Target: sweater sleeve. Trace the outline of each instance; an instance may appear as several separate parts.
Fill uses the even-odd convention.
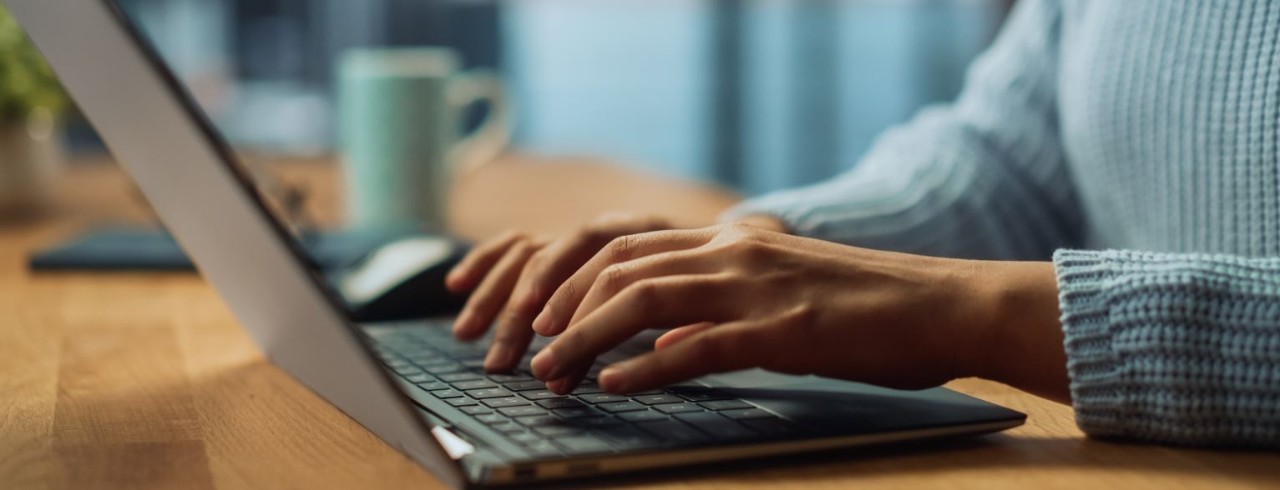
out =
[[[1063,251],[1055,254],[1073,404],[1079,426],[1092,436],[1126,438],[1187,445],[1223,445],[1280,448],[1280,259],[1117,251]]]
[[[906,125],[887,131],[853,170],[825,183],[767,195],[747,201],[725,214],[725,221],[752,214],[772,215],[782,220],[795,234],[864,247],[951,257],[1047,260],[1055,248],[1073,243],[1080,215],[1058,136],[1056,101],[1058,35],[1061,14],[1057,0],[1028,0],[1019,2],[996,42],[971,67],[964,91],[955,103],[924,110]]]

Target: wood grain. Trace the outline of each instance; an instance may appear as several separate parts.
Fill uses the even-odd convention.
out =
[[[89,225],[106,221],[146,222],[151,217],[116,167],[105,163],[78,167],[66,180],[60,208],[40,220],[0,225],[0,374],[0,488],[363,488],[439,488],[435,479],[263,359],[211,289],[196,275],[179,273],[31,273],[25,266],[27,254]],[[657,472],[578,485],[685,489],[742,488],[1275,488],[1280,485],[1280,455],[1257,452],[1193,450],[1088,440],[1076,428],[1069,407],[1039,399],[988,381],[960,380],[952,388],[1029,413],[1029,424],[1002,434],[956,442],[806,456],[691,470]],[[511,226],[557,234],[603,210],[656,211],[682,216],[689,225],[709,220],[735,199],[730,193],[604,166],[587,160],[549,162],[514,157],[459,179],[453,198],[453,228],[475,239]],[[334,167],[314,162],[292,162],[276,166],[285,180],[305,182],[315,198],[312,211],[322,223],[338,223],[341,196]]]

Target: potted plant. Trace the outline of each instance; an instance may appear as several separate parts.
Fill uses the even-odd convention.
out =
[[[0,217],[23,216],[30,215],[47,207],[52,198],[53,181],[61,165],[60,136],[60,120],[70,105],[69,99],[51,70],[6,9],[0,6]]]

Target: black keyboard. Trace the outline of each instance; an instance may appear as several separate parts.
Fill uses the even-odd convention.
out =
[[[622,395],[603,393],[594,380],[604,364],[595,364],[582,384],[568,396],[555,395],[529,373],[529,362],[536,350],[547,343],[539,338],[514,373],[488,374],[482,368],[488,342],[464,343],[452,338],[447,321],[427,326],[380,328],[369,330],[375,349],[390,370],[528,450],[533,456],[572,456],[789,437],[801,433],[801,427],[771,412],[722,391],[695,382],[647,392]]]

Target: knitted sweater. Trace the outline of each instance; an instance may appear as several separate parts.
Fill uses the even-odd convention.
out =
[[[1078,424],[1089,434],[1178,444],[1280,447],[1280,2],[1269,0],[1021,0],[994,45],[971,68],[964,92],[954,104],[926,109],[909,123],[885,133],[855,169],[826,183],[751,199],[729,213],[729,217],[757,213],[778,216],[798,234],[865,247],[956,257],[1053,261],[1056,268],[1074,408]]]

